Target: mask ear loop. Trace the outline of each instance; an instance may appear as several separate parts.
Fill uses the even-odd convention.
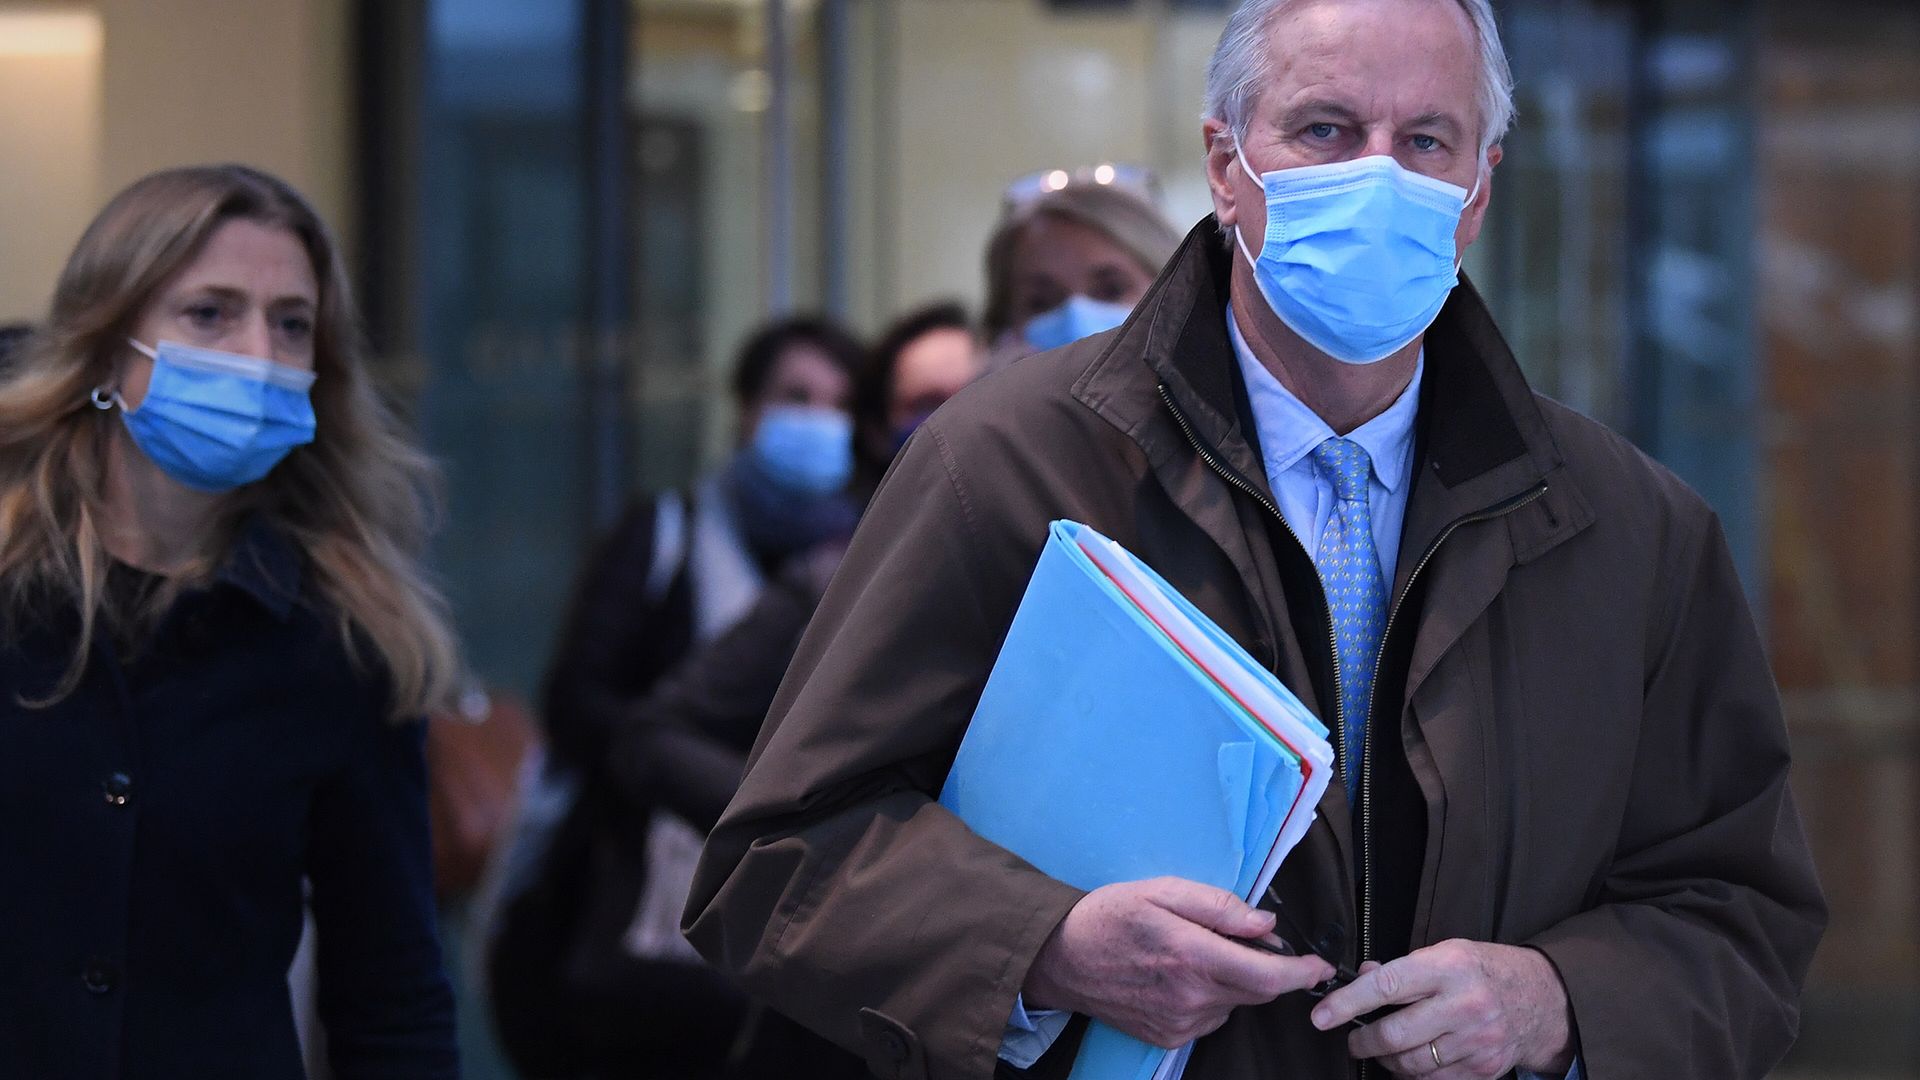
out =
[[[117,405],[125,411],[124,400],[116,389],[111,390],[104,386],[96,386],[90,393],[89,400],[94,408],[101,411],[109,411]],[[136,350],[149,358],[158,361],[157,350],[129,336],[128,344]]]
[[[1264,217],[1267,213],[1265,202],[1265,184],[1261,177],[1252,170],[1236,135],[1234,139],[1234,150],[1237,161],[1250,179],[1261,189],[1263,197],[1262,213]],[[1233,227],[1236,244],[1250,267],[1256,266],[1256,259],[1244,242],[1244,228],[1237,222]],[[1264,235],[1265,223],[1263,220],[1263,250],[1265,246]]]

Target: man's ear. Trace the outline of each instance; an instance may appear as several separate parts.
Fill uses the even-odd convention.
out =
[[[1222,228],[1237,225],[1237,204],[1233,180],[1242,170],[1237,160],[1238,150],[1226,124],[1217,118],[1203,121],[1203,136],[1205,140],[1207,181],[1216,217]]]
[[[1463,213],[1457,244],[1458,250],[1464,251],[1476,241],[1482,229],[1491,196],[1494,169],[1503,157],[1503,149],[1497,144],[1486,152],[1486,160],[1475,197]]]

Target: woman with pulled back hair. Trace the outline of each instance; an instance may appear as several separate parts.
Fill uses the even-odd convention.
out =
[[[427,536],[434,471],[371,385],[337,244],[310,204],[282,181],[245,166],[176,168],[144,177],[113,199],[82,236],[57,284],[50,313],[0,381],[0,881],[0,1076],[304,1077],[286,978],[309,901],[317,924],[319,1008],[335,1077],[455,1077],[452,1003],[435,936],[420,717],[448,701],[460,665],[443,603],[416,561]]]

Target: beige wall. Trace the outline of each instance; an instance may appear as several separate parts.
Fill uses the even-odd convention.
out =
[[[0,2],[0,14],[54,7],[97,11],[104,31],[101,53],[91,60],[0,56],[0,147],[0,319],[40,315],[58,267],[91,214],[113,193],[147,172],[176,164],[238,160],[277,172],[309,195],[343,237],[352,237],[351,65],[347,0],[98,0],[90,5]]]
[[[38,17],[30,29],[18,21],[21,11],[0,4],[0,9],[0,106],[0,321],[38,318],[44,311],[54,279],[78,234],[94,211],[98,169],[99,49],[85,42],[88,26],[83,13],[65,13],[52,27]],[[44,16],[46,9],[35,9],[34,16]]]

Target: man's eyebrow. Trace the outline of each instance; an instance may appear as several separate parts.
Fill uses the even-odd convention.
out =
[[[1453,114],[1438,110],[1427,112],[1411,120],[1406,126],[1412,129],[1428,129],[1441,128],[1456,136],[1464,130],[1463,125]]]
[[[1291,128],[1297,126],[1310,116],[1330,117],[1349,123],[1357,122],[1359,118],[1357,112],[1347,105],[1331,99],[1318,98],[1301,101],[1287,108],[1282,115],[1284,128]]]

